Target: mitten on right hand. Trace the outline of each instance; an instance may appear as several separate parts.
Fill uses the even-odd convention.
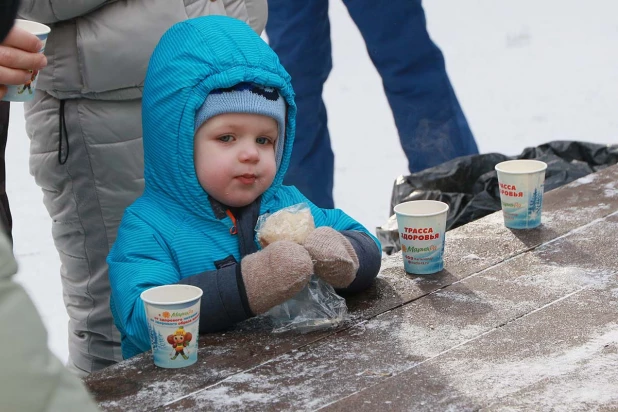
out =
[[[346,288],[355,280],[357,272],[359,268],[359,259],[351,243],[344,235],[330,227],[322,226],[310,233],[305,242],[304,245],[315,263],[314,268],[315,274],[322,279],[335,288]]]
[[[308,282],[313,272],[313,263],[307,250],[302,246],[290,241],[276,241],[262,250],[244,257],[241,261],[241,272],[250,308],[254,314],[258,315],[267,311],[271,308],[288,300],[302,290]]]

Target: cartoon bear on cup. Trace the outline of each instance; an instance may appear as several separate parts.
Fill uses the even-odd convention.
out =
[[[181,325],[172,335],[168,335],[167,339],[168,343],[172,345],[175,350],[175,355],[170,359],[175,360],[179,354],[186,360],[189,357],[184,353],[184,349],[189,345],[189,343],[192,339],[192,334],[189,332],[185,332],[183,327]]]

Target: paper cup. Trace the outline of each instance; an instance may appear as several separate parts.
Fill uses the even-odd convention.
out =
[[[545,171],[548,164],[537,160],[512,160],[499,163],[495,167],[498,177],[502,210],[506,227],[514,229],[528,229],[538,227],[541,223],[541,218],[544,189]]]
[[[8,89],[6,94],[2,99],[3,101],[24,102],[33,99],[38,76],[38,70],[31,70],[31,79],[27,83],[20,85],[6,85],[7,89]],[[14,25],[35,35],[43,42],[43,46],[39,52],[40,53],[44,52],[47,39],[50,29],[49,27],[43,24],[28,20],[16,19]]]
[[[141,298],[144,302],[151,342],[153,356],[155,365],[164,368],[178,368],[188,366],[197,362],[200,305],[202,290],[198,287],[187,285],[166,285],[149,289],[141,293]]]
[[[411,274],[432,274],[443,270],[443,259],[446,223],[446,219],[449,206],[443,202],[428,200],[418,200],[398,204],[394,209],[397,219],[399,235],[405,271]]]

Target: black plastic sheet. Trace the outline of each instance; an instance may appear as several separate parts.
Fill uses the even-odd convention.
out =
[[[463,156],[422,171],[406,176],[401,176],[396,180],[393,188],[388,222],[375,230],[382,245],[382,249],[385,253],[390,254],[400,250],[396,220],[392,210],[397,204],[412,200],[438,200],[446,203],[450,206],[447,218],[447,231],[485,216],[501,209],[497,176],[494,168],[496,164],[506,160],[519,159],[535,159],[545,161],[548,165],[545,182],[545,191],[551,190],[618,162],[618,145],[608,145],[571,141],[555,141],[536,147],[526,148],[519,156],[508,156],[497,153]]]

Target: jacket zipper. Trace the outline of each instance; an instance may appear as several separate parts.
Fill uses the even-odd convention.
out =
[[[237,226],[236,219],[232,213],[228,208],[226,211],[227,216],[232,220],[233,225],[229,230],[231,235],[236,235],[237,233]]]

